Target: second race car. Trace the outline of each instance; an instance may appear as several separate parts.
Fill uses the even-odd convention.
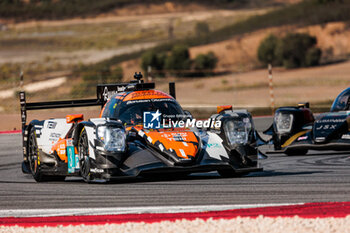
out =
[[[297,107],[281,107],[276,110],[273,123],[269,129],[264,132],[266,134],[272,136],[272,142],[276,151],[283,152],[288,155],[302,155],[307,153],[309,149],[318,150],[350,150],[350,87],[341,92],[334,101],[330,110],[330,112],[320,114],[315,118],[310,109],[308,103],[301,104]]]

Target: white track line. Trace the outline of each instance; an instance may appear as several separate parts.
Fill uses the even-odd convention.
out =
[[[275,203],[273,204],[253,204],[231,205],[208,205],[186,206],[162,206],[140,207],[131,207],[109,208],[80,208],[58,209],[18,209],[0,210],[0,217],[37,217],[60,216],[88,215],[107,215],[130,214],[155,213],[178,213],[195,212],[218,211],[237,209],[255,208],[264,207],[289,206],[290,205],[301,205],[305,203]]]

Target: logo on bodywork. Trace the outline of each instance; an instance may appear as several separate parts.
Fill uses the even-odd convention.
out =
[[[186,115],[179,114],[173,115],[165,115],[167,114],[162,115],[158,110],[155,112],[144,112],[143,115],[143,127],[146,129],[156,129],[165,128],[163,129],[172,128],[188,128],[192,127],[203,128],[216,128],[216,129],[221,127],[221,122],[220,120],[210,119],[210,118],[206,120],[198,120],[191,118],[190,118]],[[163,120],[161,123],[161,115]]]
[[[92,173],[102,173],[105,171],[103,169],[93,168],[91,168],[90,171]]]
[[[143,125],[145,129],[159,129],[161,126],[161,120],[160,118],[161,114],[158,109],[156,112],[144,112],[143,117]]]
[[[57,122],[51,121],[50,120],[47,124],[47,128],[51,129],[55,129],[55,128],[57,124]]]
[[[342,135],[341,139],[350,139],[350,135],[349,134],[346,134]]]
[[[52,141],[57,141],[61,136],[61,134],[57,133],[52,133],[49,135],[49,139],[47,140]]]
[[[102,94],[102,95],[104,99],[104,101],[108,101],[114,94],[125,91],[126,87],[127,86],[118,86],[117,85],[116,90],[109,91],[107,87],[107,85],[104,89],[103,93]]]
[[[323,125],[316,126],[316,130],[335,130],[337,126],[336,124],[331,124],[333,125],[327,124]]]
[[[220,144],[218,143],[208,143],[207,146],[209,148],[220,148]]]
[[[305,140],[309,137],[307,136],[300,136],[302,137],[298,137],[297,141]]]

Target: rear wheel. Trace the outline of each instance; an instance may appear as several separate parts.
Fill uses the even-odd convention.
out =
[[[80,173],[85,182],[89,182],[93,179],[92,178],[90,171],[91,164],[89,154],[89,150],[87,132],[86,134],[85,128],[83,128],[80,134],[78,145],[79,157]]]
[[[36,135],[34,127],[30,130],[30,133],[28,139],[28,157],[29,163],[28,161],[30,171],[33,177],[37,182],[50,181],[63,181],[65,178],[65,176],[48,176],[42,173],[41,168],[39,152],[39,149],[37,144]]]
[[[307,149],[287,149],[284,153],[289,156],[306,155],[308,151]]]
[[[235,173],[233,169],[223,169],[225,170],[220,170],[216,171],[220,174],[219,175],[225,178],[241,177],[246,175],[250,173],[249,172],[239,173]]]

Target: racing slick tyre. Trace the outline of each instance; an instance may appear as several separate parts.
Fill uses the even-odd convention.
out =
[[[39,149],[37,144],[36,135],[34,127],[32,127],[28,138],[28,153],[29,167],[32,175],[35,180],[35,181],[39,182],[50,181],[63,181],[65,178],[65,176],[50,176],[46,175],[41,172],[40,158],[39,153]]]
[[[287,149],[284,153],[289,156],[296,156],[301,155],[299,156],[306,155],[308,151],[307,149]]]
[[[228,178],[241,177],[246,175],[250,173],[249,172],[239,173],[235,173],[234,170],[230,169],[225,169],[223,170],[219,170],[217,171],[221,177]]]
[[[88,183],[92,181],[92,177],[90,171],[91,164],[89,154],[89,150],[88,139],[87,134],[85,128],[83,128],[80,134],[78,144],[79,162],[80,170],[80,174],[84,180],[84,181]]]

